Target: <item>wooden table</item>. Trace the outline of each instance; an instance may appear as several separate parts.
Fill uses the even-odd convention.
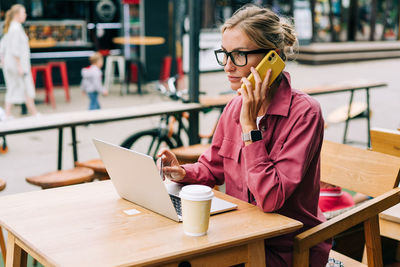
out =
[[[159,45],[165,43],[165,38],[161,37],[145,36],[133,36],[129,37],[116,37],[112,39],[115,44],[126,45],[124,44],[135,45]]]
[[[60,171],[62,168],[62,157],[63,135],[63,129],[70,127],[71,131],[73,154],[73,158],[74,162],[78,161],[76,130],[77,126],[131,119],[168,114],[178,114],[187,111],[197,111],[203,109],[202,105],[194,103],[164,102],[152,104],[125,108],[119,108],[96,110],[89,110],[50,114],[44,114],[38,117],[32,117],[20,118],[12,120],[2,121],[0,125],[0,136],[43,130],[58,129],[58,160],[57,166]]]
[[[185,235],[181,224],[122,199],[118,196],[110,180],[79,185],[5,196],[0,198],[0,224],[8,231],[7,254],[7,266],[19,266],[26,261],[26,251],[45,266],[97,266],[174,266],[183,261],[190,261],[193,266],[229,266],[248,261],[249,266],[265,266],[264,247],[264,240],[273,237],[292,232],[302,227],[302,223],[277,214],[261,212],[257,207],[216,191],[216,196],[238,204],[238,210],[211,216],[208,234],[202,237],[190,237]],[[131,209],[139,210],[139,214],[129,216],[122,211]]]
[[[54,39],[40,40],[35,40],[31,39],[30,41],[29,39],[29,44],[30,48],[47,48],[56,46],[56,42],[57,43]]]
[[[161,37],[153,36],[124,36],[122,37],[116,37],[112,39],[113,43],[121,45],[144,45],[148,46],[155,45],[160,45],[165,43],[165,38]],[[142,93],[141,88],[142,75],[143,71],[142,61],[138,58],[125,58],[125,67],[126,69],[125,74],[126,92],[129,93],[130,73],[130,64],[134,62],[137,66],[137,81],[138,93],[140,94]]]

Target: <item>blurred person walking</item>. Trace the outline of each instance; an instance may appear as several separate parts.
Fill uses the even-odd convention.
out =
[[[35,94],[35,89],[31,73],[30,52],[28,37],[21,24],[25,22],[27,16],[26,11],[24,6],[20,4],[14,4],[6,13],[3,32],[4,34],[0,44],[0,56],[6,85],[5,108],[6,118],[12,118],[11,110],[13,104],[21,104],[26,103],[28,110],[31,115],[38,115],[34,102]]]
[[[102,93],[103,96],[108,95],[108,91],[104,87],[102,83],[102,73],[101,69],[104,62],[103,57],[100,53],[96,52],[90,56],[89,60],[91,65],[87,67],[82,69],[81,73],[82,77],[81,86],[81,90],[88,95],[90,101],[89,106],[89,110],[93,110],[100,109],[100,105],[98,101],[98,93]]]

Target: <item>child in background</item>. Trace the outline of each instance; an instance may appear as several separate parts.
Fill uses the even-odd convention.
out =
[[[89,60],[91,65],[81,70],[82,79],[81,84],[81,90],[88,95],[90,101],[89,106],[89,110],[93,110],[100,109],[100,105],[98,101],[98,96],[100,92],[104,96],[108,95],[108,91],[103,87],[102,82],[102,73],[101,69],[104,62],[103,57],[100,53],[96,52],[90,56]]]

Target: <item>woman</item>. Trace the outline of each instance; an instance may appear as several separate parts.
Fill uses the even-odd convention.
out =
[[[26,103],[28,110],[32,115],[36,115],[37,111],[34,102],[35,94],[35,90],[31,73],[30,56],[30,52],[28,38],[24,31],[22,24],[27,18],[25,7],[19,4],[14,4],[6,13],[3,33],[6,35],[2,38],[0,51],[3,65],[3,71],[7,90],[5,98],[5,108],[6,116],[10,119],[12,105]]]
[[[210,186],[226,184],[226,193],[235,197],[254,204],[265,212],[275,212],[301,221],[305,226],[295,233],[269,239],[265,243],[267,266],[292,266],[293,237],[325,220],[318,206],[320,174],[320,153],[323,137],[324,123],[319,104],[306,94],[291,88],[289,74],[284,71],[268,89],[269,72],[262,81],[255,68],[269,50],[276,50],[285,61],[286,53],[297,43],[292,26],[283,22],[277,15],[268,9],[250,5],[240,9],[222,26],[222,48],[216,51],[218,63],[223,65],[232,89],[237,91],[241,96],[235,97],[226,107],[219,121],[210,149],[201,156],[197,163],[180,166],[174,155],[169,150],[162,150],[159,154],[164,165],[163,170],[166,177],[173,181],[186,184],[198,183]],[[326,266],[331,243],[326,241],[310,250],[311,266]],[[251,73],[255,76],[256,84],[254,89],[246,77]],[[250,131],[255,131],[251,139],[247,138]],[[246,85],[246,89],[241,89],[242,82]]]

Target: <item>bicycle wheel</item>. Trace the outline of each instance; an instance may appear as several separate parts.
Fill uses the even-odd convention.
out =
[[[160,134],[160,130],[157,128],[147,130],[136,133],[124,140],[121,145],[123,147],[137,151],[148,155],[152,157],[155,161],[158,150],[163,147],[167,147],[171,149],[177,147],[178,142],[176,141],[176,137],[170,137],[164,136]]]

